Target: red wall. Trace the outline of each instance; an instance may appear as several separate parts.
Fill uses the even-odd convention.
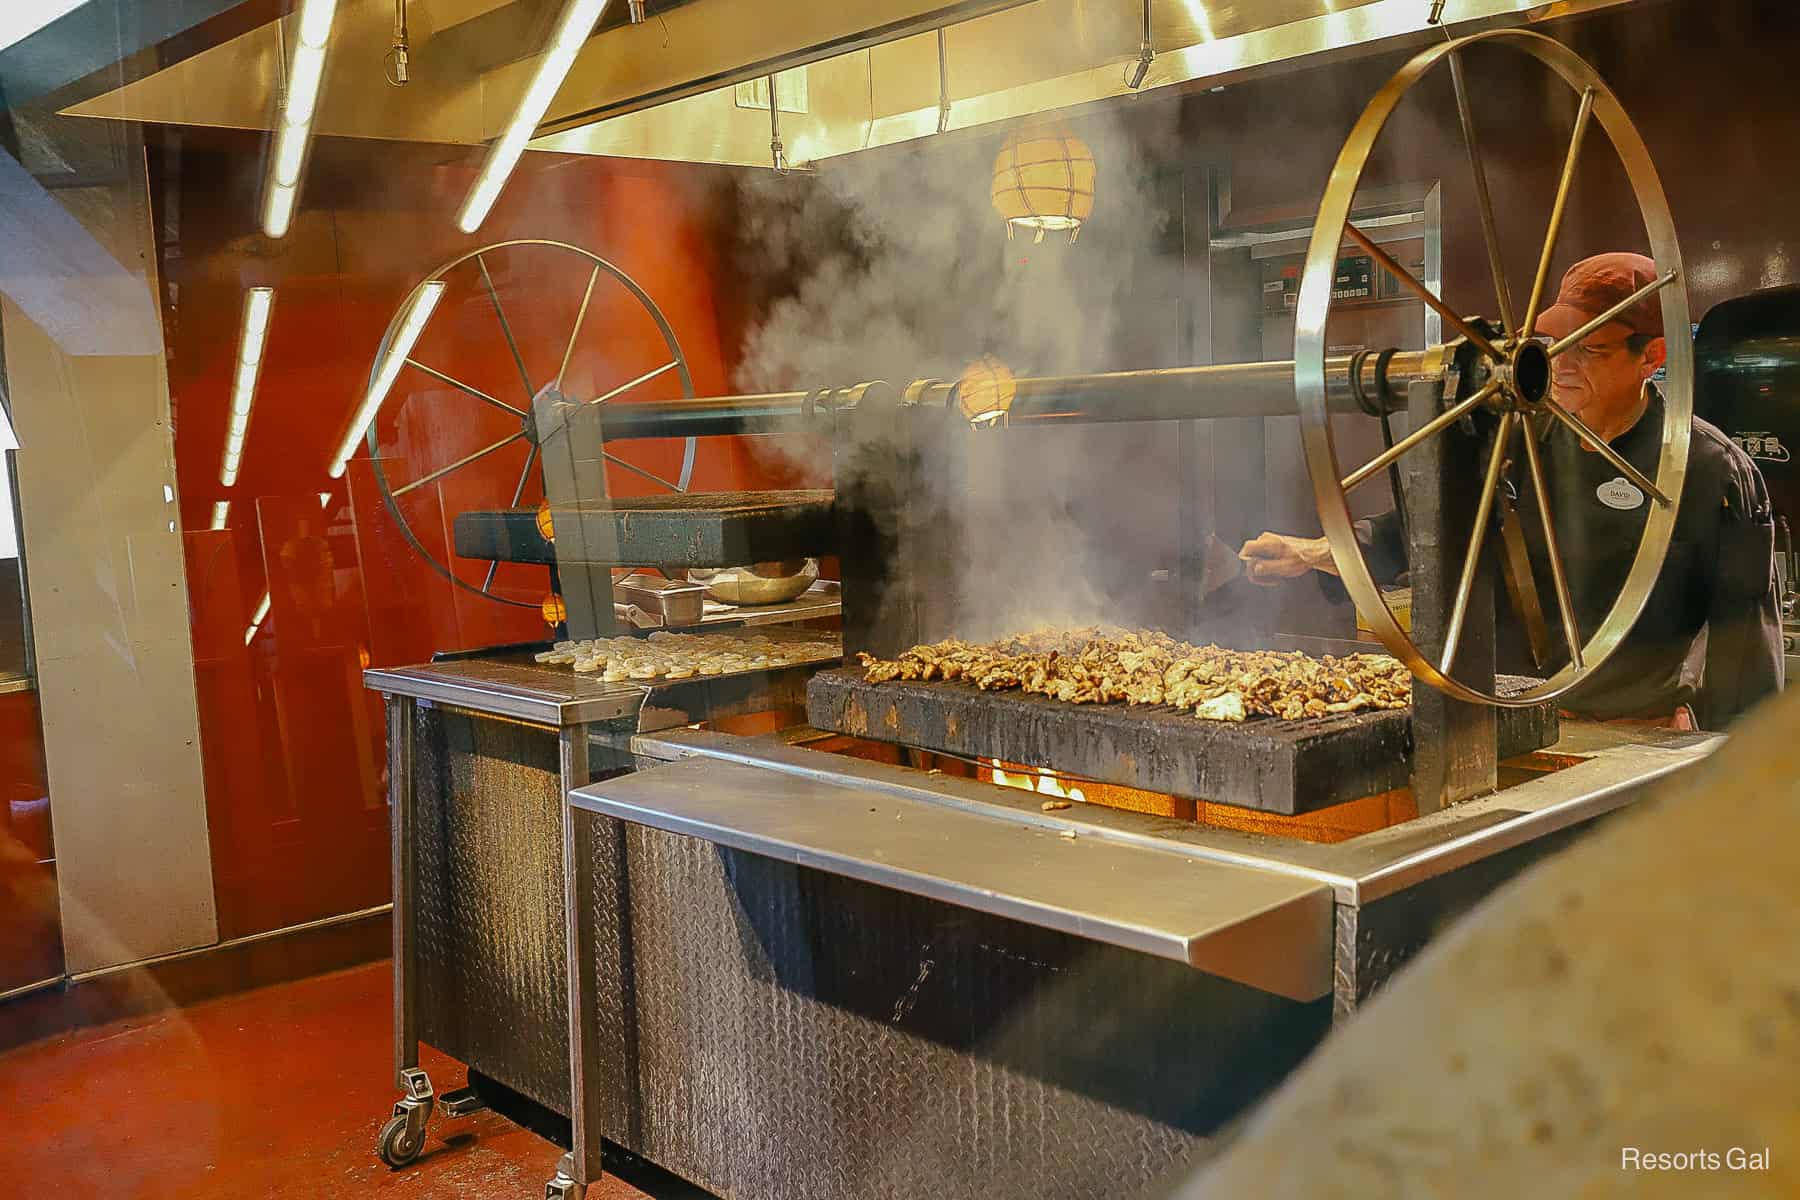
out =
[[[0,694],[0,991],[54,977],[62,973],[63,961],[40,718],[35,690]]]
[[[314,148],[302,210],[286,240],[271,246],[255,230],[263,144],[255,136],[186,132],[155,149],[153,163],[179,488],[189,574],[203,753],[221,935],[229,937],[380,903],[389,895],[382,704],[361,686],[361,668],[419,662],[439,651],[537,639],[548,632],[536,608],[549,586],[544,568],[503,566],[494,591],[528,605],[512,608],[452,587],[411,550],[385,508],[364,448],[342,480],[329,480],[326,467],[365,388],[383,331],[412,285],[450,257],[510,238],[548,238],[577,244],[617,264],[653,297],[677,332],[700,395],[727,392],[740,319],[720,281],[734,204],[720,172],[672,165],[529,155],[479,236],[461,236],[452,222],[477,160],[463,150],[360,142],[325,142]],[[409,370],[384,406],[377,426],[393,478],[407,481],[514,432],[517,419]],[[488,262],[534,386],[555,375],[589,275],[585,265],[547,250],[495,252]],[[413,356],[520,408],[529,400],[475,271],[458,271]],[[600,279],[564,387],[573,395],[596,395],[668,359],[653,323],[623,290]],[[244,290],[259,284],[276,288],[273,321],[227,529],[208,529],[216,499]],[[403,499],[403,510],[419,539],[444,559],[450,515],[472,507],[505,507],[525,463],[520,442]],[[702,441],[692,484],[696,491],[765,486],[767,481],[736,438]],[[679,470],[680,442],[627,445],[621,456],[668,479]],[[619,402],[677,396],[673,372]],[[614,495],[658,490],[632,474],[613,472]],[[266,590],[271,612],[247,647],[246,627]],[[457,563],[458,575],[479,585],[486,563]],[[542,494],[534,471],[522,502],[533,506]]]

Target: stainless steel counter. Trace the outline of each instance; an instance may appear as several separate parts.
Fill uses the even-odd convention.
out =
[[[658,769],[576,789],[570,800],[579,809],[1026,922],[1180,962],[1293,999],[1313,1000],[1331,991],[1331,893],[1324,883],[1309,878],[1202,859],[1123,839],[1081,835],[1070,823],[1018,821],[1010,814],[810,775],[697,756]]]
[[[1354,911],[1573,828],[1640,798],[1655,782],[1704,758],[1723,737],[1572,723],[1553,753],[1582,761],[1447,810],[1334,844],[1308,843],[1080,803],[1048,813],[1035,793],[807,749],[805,731],[750,738],[686,729],[634,738],[640,772],[575,789],[574,808],[1172,959],[1283,995],[1308,999],[1331,992],[1334,906]]]
[[[638,712],[652,689],[644,683],[602,683],[596,676],[577,673],[566,666],[535,663],[529,654],[476,658],[395,668],[365,670],[365,687],[385,693],[558,727],[564,727],[618,718]]]
[[[1400,825],[1332,844],[1304,842],[1086,804],[1047,814],[1037,795],[976,780],[943,776],[807,749],[792,736],[740,737],[686,729],[636,738],[632,746],[641,761],[698,758],[751,765],[782,774],[846,784],[864,792],[913,799],[945,810],[978,811],[1027,827],[1136,845],[1178,856],[1289,874],[1331,886],[1340,902],[1362,903],[1611,810],[1635,798],[1646,786],[1705,757],[1723,741],[1723,735],[1678,733],[1566,722],[1564,736],[1549,753],[1583,759],[1580,763]]]

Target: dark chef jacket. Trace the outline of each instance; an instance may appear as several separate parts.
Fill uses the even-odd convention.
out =
[[[1719,729],[1783,684],[1783,643],[1773,555],[1773,517],[1765,482],[1747,454],[1709,422],[1694,418],[1688,469],[1668,554],[1641,617],[1615,652],[1562,702],[1568,710],[1597,719],[1666,717],[1685,704],[1693,707],[1702,728]],[[1584,640],[1598,628],[1623,584],[1653,501],[1636,492],[1601,455],[1582,449],[1574,436],[1557,423],[1542,441],[1558,539],[1565,557],[1573,606]],[[1519,511],[1551,638],[1553,662],[1562,651],[1562,639],[1535,492],[1528,482],[1519,487]],[[1392,580],[1405,568],[1405,544],[1398,517],[1392,512],[1358,524],[1367,560],[1378,581]],[[1638,424],[1611,443],[1615,450],[1653,479],[1661,446],[1662,398],[1656,393]],[[1501,621],[1498,661],[1505,673],[1540,674],[1531,664],[1517,619]],[[1511,611],[1503,594],[1501,612]]]

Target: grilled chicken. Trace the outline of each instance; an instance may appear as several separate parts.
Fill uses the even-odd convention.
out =
[[[1410,705],[1412,677],[1398,661],[1380,653],[1318,658],[1296,652],[1228,650],[1214,645],[1195,646],[1152,631],[1119,631],[1092,627],[1074,630],[1045,629],[979,644],[955,639],[913,647],[890,661],[859,654],[866,680],[961,680],[986,690],[1021,690],[1073,703],[1125,703],[1191,708],[1200,719],[1238,721],[1252,715],[1294,720],[1372,709],[1398,709]]]

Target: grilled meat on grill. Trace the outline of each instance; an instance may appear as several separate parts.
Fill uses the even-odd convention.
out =
[[[980,644],[954,639],[913,647],[890,661],[859,654],[867,681],[908,680],[965,681],[985,690],[1017,689],[1073,703],[1121,702],[1193,708],[1201,719],[1242,721],[1247,715],[1299,719],[1369,709],[1398,709],[1411,704],[1411,676],[1398,661],[1381,653],[1317,658],[1298,652],[1228,650],[1214,645],[1195,646],[1158,632],[1091,629],[1041,630]]]

